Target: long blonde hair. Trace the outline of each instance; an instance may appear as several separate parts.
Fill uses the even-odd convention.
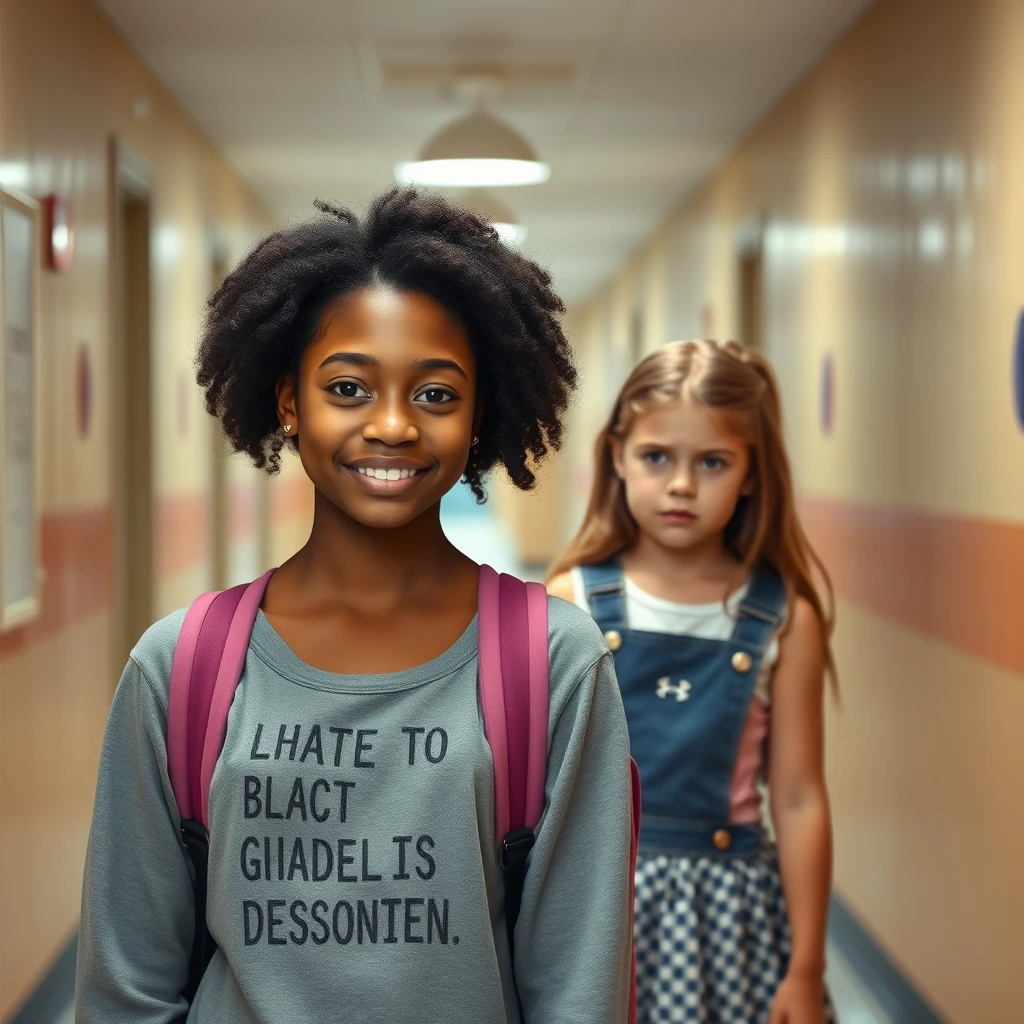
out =
[[[793,597],[804,597],[815,610],[822,630],[827,672],[835,683],[836,676],[830,641],[834,621],[832,585],[828,573],[807,538],[797,515],[791,470],[784,443],[779,392],[774,373],[765,358],[733,342],[679,341],[663,346],[640,362],[627,379],[596,442],[594,479],[585,518],[576,536],[550,570],[549,579],[580,565],[598,563],[634,545],[639,529],[627,505],[624,484],[613,469],[612,441],[624,442],[635,420],[656,403],[676,401],[685,396],[709,407],[733,412],[738,435],[749,445],[755,488],[750,496],[741,499],[726,531],[726,547],[746,569],[765,568],[776,571],[783,581],[792,606]],[[827,602],[814,581],[818,577]]]

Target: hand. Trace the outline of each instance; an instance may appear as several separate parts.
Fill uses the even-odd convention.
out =
[[[788,974],[783,980],[778,989],[773,1003],[770,1024],[824,1024],[824,982],[821,974]]]

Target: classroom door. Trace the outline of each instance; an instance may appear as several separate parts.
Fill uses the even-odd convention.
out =
[[[146,162],[120,140],[113,139],[110,148],[112,382],[112,467],[114,550],[114,663],[124,664],[134,644],[153,621],[155,576],[153,394],[151,336],[151,225],[150,178]]]

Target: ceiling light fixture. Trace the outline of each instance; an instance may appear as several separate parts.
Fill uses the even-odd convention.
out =
[[[419,160],[400,164],[396,169],[396,178],[400,183],[444,187],[501,187],[539,184],[549,179],[550,169],[546,163],[541,162],[528,142],[510,126],[484,111],[480,110],[451,124],[439,132],[424,148]]]
[[[502,88],[502,75],[492,70],[478,70],[460,76],[455,85],[456,91],[475,103],[475,111],[441,129],[424,147],[418,160],[397,165],[395,175],[399,183],[441,187],[502,187],[538,184],[549,179],[550,167],[540,160],[528,141],[511,126],[486,111],[484,101]]]

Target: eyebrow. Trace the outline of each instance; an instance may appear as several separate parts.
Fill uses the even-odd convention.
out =
[[[414,366],[421,369],[440,370],[450,370],[455,372],[468,382],[468,377],[464,370],[453,360],[442,358],[429,358],[415,361]]]
[[[696,453],[699,457],[720,456],[735,457],[737,453],[732,449],[720,447],[701,450]],[[664,450],[672,449],[673,445],[653,440],[645,441],[641,440],[635,445],[639,449]]]
[[[359,366],[372,367],[376,367],[380,365],[378,360],[374,357],[366,354],[359,353],[339,352],[334,352],[323,360],[319,368],[323,368],[331,364],[336,363]]]
[[[323,368],[331,364],[336,363],[365,367],[380,367],[380,361],[375,357],[364,353],[342,352],[336,352],[325,358],[318,368]],[[444,358],[427,358],[414,361],[413,365],[415,369],[430,370],[450,370],[456,373],[468,382],[468,377],[464,370],[455,361]]]

